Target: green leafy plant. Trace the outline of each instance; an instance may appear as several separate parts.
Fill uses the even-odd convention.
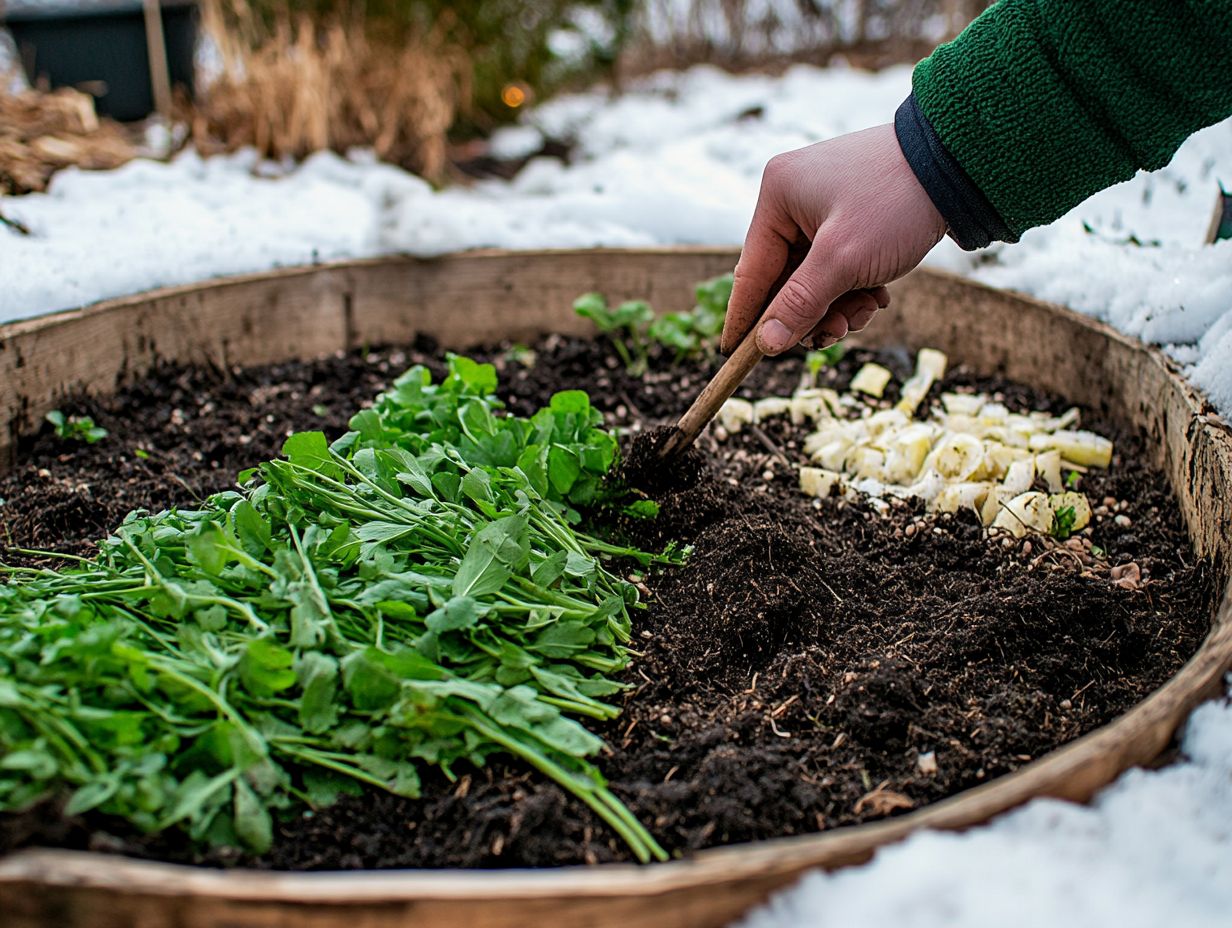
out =
[[[682,360],[716,353],[718,339],[721,334],[732,287],[732,274],[726,274],[698,284],[695,289],[696,304],[690,311],[670,312],[658,317],[646,301],[629,301],[610,308],[602,294],[589,292],[575,300],[574,309],[577,314],[594,322],[599,331],[608,335],[627,370],[635,376],[646,372],[649,344],[657,343],[675,352],[674,362],[678,363]]]
[[[1071,536],[1076,519],[1076,512],[1074,506],[1063,506],[1055,511],[1051,528],[1049,534],[1059,540],[1066,540]]]
[[[1074,489],[1078,487],[1081,481],[1081,476],[1078,471],[1071,470],[1067,472],[1064,483],[1067,489]]]
[[[58,438],[68,441],[80,441],[90,444],[98,442],[109,434],[107,430],[96,425],[90,416],[67,416],[59,409],[46,413],[45,420],[51,424]]]
[[[581,391],[562,392],[530,419],[500,414],[493,366],[454,356],[440,384],[421,366],[407,371],[332,444],[318,431],[288,437],[281,457],[241,475],[240,489],[211,496],[199,509],[132,513],[100,546],[99,555],[61,570],[11,568],[14,579],[0,589],[0,809],[16,810],[49,795],[67,795],[67,815],[99,809],[149,832],[181,827],[195,842],[267,850],[278,811],[298,802],[320,807],[364,784],[415,797],[423,767],[436,766],[452,779],[459,764],[482,765],[495,753],[519,758],[583,801],[644,860],[666,856],[654,839],[609,789],[594,761],[603,743],[578,720],[614,718],[615,673],[628,665],[629,609],[638,602],[637,588],[603,566],[612,555],[649,563],[651,556],[576,531],[574,506],[593,500],[615,458],[616,444]]]
[[[593,322],[598,330],[607,335],[628,371],[635,376],[645,372],[647,364],[647,343],[650,327],[655,318],[653,309],[647,302],[640,300],[627,301],[611,308],[600,293],[592,292],[583,295],[574,302],[573,307],[576,314]]]
[[[705,354],[713,355],[722,330],[733,282],[731,273],[697,284],[695,290],[696,305],[689,311],[668,313],[652,322],[649,333],[651,338],[676,352],[675,362]]]

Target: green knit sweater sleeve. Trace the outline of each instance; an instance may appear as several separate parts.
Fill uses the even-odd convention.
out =
[[[1154,170],[1166,165],[1188,135],[1232,114],[1232,0],[1001,0],[979,17],[955,40],[940,47],[914,69],[913,88],[916,103],[944,146],[1004,220],[1015,240],[1026,229],[1051,222],[1093,193],[1132,176],[1139,169]]]

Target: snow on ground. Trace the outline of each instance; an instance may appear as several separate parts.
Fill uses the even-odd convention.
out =
[[[519,248],[674,243],[737,244],[742,240],[765,161],[781,151],[888,120],[910,87],[907,67],[874,74],[797,66],[779,76],[728,76],[707,68],[650,77],[617,100],[597,91],[563,98],[528,112],[523,125],[498,133],[492,146],[506,158],[538,151],[545,136],[576,140],[572,162],[535,158],[513,179],[435,191],[420,179],[362,156],[317,155],[298,167],[260,164],[249,154],[208,159],[185,153],[169,164],[142,160],[110,173],[62,172],[45,195],[0,199],[0,212],[31,227],[29,238],[0,226],[0,320],[22,318],[156,287],[276,267],[402,252],[429,255],[485,246]],[[1087,809],[1042,801],[964,836],[925,834],[885,851],[866,867],[808,879],[747,922],[750,928],[817,924],[923,926],[1076,924],[1086,928],[1225,924],[1232,907],[1232,708],[1212,702],[1195,713],[1184,744],[1189,759],[1159,772],[1129,772]],[[930,263],[1073,306],[1168,350],[1226,414],[1232,416],[1232,242],[1202,246],[1219,179],[1232,186],[1232,120],[1192,137],[1168,168],[1102,192],[1047,229],[1032,230],[1021,243],[968,256],[946,241],[930,257]]]
[[[739,928],[801,928],[822,925],[850,928],[1025,928],[1044,925],[1050,928],[1160,928],[1171,925],[1193,928],[1227,927],[1232,904],[1232,706],[1220,700],[1200,706],[1190,718],[1183,742],[1184,761],[1156,771],[1135,770],[1125,774],[1087,807],[1042,799],[999,819],[991,826],[961,834],[927,832],[880,851],[869,865],[831,874],[813,873],[742,922]]]

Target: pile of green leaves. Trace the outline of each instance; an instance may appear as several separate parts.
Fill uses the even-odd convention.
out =
[[[575,301],[574,310],[578,315],[591,320],[599,331],[607,335],[630,375],[639,376],[647,369],[649,348],[656,343],[674,351],[674,362],[705,357],[712,358],[716,353],[732,288],[732,274],[727,274],[695,285],[696,304],[691,310],[657,315],[648,302],[633,299],[611,308],[603,295],[595,292],[584,294]]]
[[[411,368],[331,446],[319,431],[289,437],[281,458],[241,476],[241,489],[212,496],[200,509],[132,513],[92,559],[63,570],[20,570],[0,591],[0,809],[17,810],[48,796],[67,795],[67,815],[98,809],[152,832],[179,826],[195,841],[262,851],[271,845],[276,811],[299,803],[322,806],[364,784],[415,797],[423,766],[436,766],[452,777],[458,764],[482,765],[494,753],[520,758],[584,801],[644,860],[665,856],[652,837],[612,793],[591,759],[603,745],[577,719],[616,716],[614,674],[625,666],[635,588],[605,569],[600,559],[612,553],[647,560],[642,553],[613,547],[574,529],[575,506],[594,501],[617,448],[582,391],[563,392],[530,419],[499,415],[494,368],[456,356],[439,384],[421,367]]]

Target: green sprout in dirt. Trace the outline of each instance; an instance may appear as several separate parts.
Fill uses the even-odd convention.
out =
[[[576,507],[594,502],[616,457],[617,445],[582,391],[563,391],[530,419],[502,414],[493,366],[454,356],[440,384],[421,366],[409,370],[332,445],[320,431],[291,435],[278,458],[242,475],[240,489],[213,495],[198,509],[131,513],[98,552],[61,570],[11,568],[14,579],[0,588],[0,810],[20,810],[44,798],[66,796],[68,816],[98,809],[150,832],[178,827],[200,844],[268,850],[278,812],[298,802],[320,807],[364,785],[416,797],[423,768],[436,767],[449,778],[498,754],[517,757],[581,800],[645,861],[666,856],[652,836],[611,791],[593,760],[604,746],[581,722],[617,716],[618,674],[629,662],[630,616],[638,590],[604,564],[612,556],[649,563],[652,557],[578,532]]]
[[[722,330],[733,281],[731,273],[698,284],[695,289],[696,306],[686,312],[670,312],[655,320],[650,327],[650,338],[675,351],[675,362],[707,355],[713,355]]]
[[[1081,481],[1081,476],[1078,471],[1072,470],[1067,472],[1064,483],[1067,489],[1076,489],[1079,485]]]
[[[624,364],[626,369],[631,375],[638,376],[645,372],[648,360],[647,343],[649,328],[654,318],[654,311],[647,302],[640,300],[627,301],[615,307],[609,307],[606,300],[601,294],[593,292],[582,295],[573,303],[575,314],[591,320],[599,331],[607,335]]]
[[[68,441],[80,441],[89,444],[93,444],[108,436],[107,430],[96,425],[90,416],[67,416],[59,409],[46,413],[45,420],[51,424],[58,438]]]
[[[606,299],[599,293],[587,293],[573,303],[576,314],[593,320],[597,329],[609,337],[629,373],[637,377],[647,369],[649,346],[656,343],[674,351],[674,363],[697,358],[712,358],[716,353],[732,288],[732,274],[727,274],[698,284],[695,289],[696,305],[686,312],[670,312],[658,317],[646,301],[628,301],[614,308],[608,306]]]
[[[808,387],[815,387],[821,370],[825,367],[837,364],[844,356],[845,348],[840,342],[826,348],[808,351],[805,358],[805,374]]]
[[[1076,517],[1075,506],[1061,506],[1054,514],[1052,525],[1049,534],[1056,539],[1063,541],[1067,539],[1072,535]]]

